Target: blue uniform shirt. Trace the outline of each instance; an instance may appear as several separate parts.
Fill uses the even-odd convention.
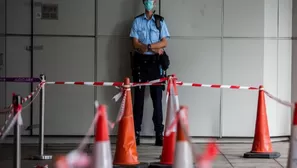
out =
[[[132,37],[136,38],[142,43],[147,45],[159,42],[162,38],[166,37],[168,39],[170,38],[170,34],[169,34],[167,26],[164,20],[162,21],[161,22],[161,31],[160,33],[155,24],[155,20],[154,15],[152,17],[149,21],[145,14],[142,15],[144,16],[140,16],[134,19],[131,30],[130,35],[130,37]],[[150,52],[145,52],[144,54],[151,55],[156,53]],[[161,36],[160,34],[161,32]]]
[[[132,37],[136,38],[142,43],[146,45],[156,43],[160,41],[161,41],[161,39],[165,37],[168,39],[170,38],[170,35],[166,24],[164,20],[162,21],[161,22],[161,31],[160,33],[159,29],[156,27],[155,22],[154,14],[150,20],[146,17],[146,14],[143,14],[143,16],[140,16],[134,19],[131,30],[130,35],[130,37]],[[145,52],[144,54],[149,55],[154,55],[155,53],[150,51],[149,52]],[[160,73],[162,76],[162,69],[160,65]]]

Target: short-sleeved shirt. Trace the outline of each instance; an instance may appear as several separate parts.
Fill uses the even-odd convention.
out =
[[[155,19],[154,14],[150,20],[147,19],[146,14],[144,14],[135,18],[133,22],[130,34],[130,37],[132,37],[136,38],[142,43],[146,45],[155,43],[159,42],[162,38],[166,37],[168,40],[170,37],[170,36],[165,20],[161,21],[161,32],[159,32],[158,28],[157,28],[155,23]],[[156,53],[150,52],[145,52],[144,54],[151,55]]]

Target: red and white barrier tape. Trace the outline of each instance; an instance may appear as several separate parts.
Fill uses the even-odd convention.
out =
[[[22,108],[25,109],[30,105],[32,104],[39,94],[41,90],[41,87],[39,87],[34,93],[33,95],[32,93],[33,98],[27,105]],[[31,97],[30,96],[30,98],[31,98]]]
[[[280,99],[275,96],[274,96],[265,90],[263,90],[266,95],[277,102],[285,106],[292,107],[290,108],[295,108],[295,104],[290,102],[286,101]]]
[[[11,110],[13,106],[12,105],[12,103],[9,107],[2,110],[0,110],[0,115],[2,113],[6,113],[11,111]]]
[[[120,92],[113,97],[112,99],[114,99],[116,103],[122,96],[124,91],[125,90],[122,87],[123,87],[129,88],[130,87],[134,87],[148,85],[159,85],[161,81],[162,82],[163,82],[167,80],[169,78],[163,78],[159,79],[146,82],[140,83],[134,83],[133,85],[133,83],[128,86],[122,85],[120,86],[123,86],[121,87],[118,86],[115,87],[118,89],[120,89]]]
[[[23,120],[21,115],[22,109],[22,105],[20,104],[19,103],[18,107],[14,107],[17,113],[16,114],[13,118],[11,122],[4,133],[2,134],[1,135],[1,139],[3,140],[9,132],[14,125],[14,124],[23,125]]]
[[[259,88],[258,87],[246,86],[232,85],[228,85],[212,84],[208,84],[192,83],[185,83],[181,81],[179,81],[178,80],[177,85],[181,86],[185,86],[200,87],[216,88],[236,89],[245,90],[259,90]]]
[[[192,83],[188,83],[180,81],[178,81],[176,82],[178,86],[186,86],[199,87],[218,88],[236,89],[253,90],[258,90],[258,87],[248,86],[231,85],[211,84]],[[124,85],[124,83],[122,82],[106,82],[102,81],[96,82],[89,82],[77,81],[73,82],[69,81],[56,81],[52,82],[45,82],[45,84],[54,85],[78,85],[97,86],[117,86],[119,87]],[[131,87],[141,86],[152,85],[164,85],[161,83],[169,79],[167,78],[169,77],[162,77],[164,78],[157,79],[149,82],[131,83]]]
[[[123,96],[124,89],[121,87],[116,86],[116,88],[120,90],[120,92],[115,95],[112,99],[116,102]]]
[[[26,102],[38,92],[39,92],[41,88],[45,85],[45,82],[42,82],[39,84],[38,85],[34,90],[33,92],[32,92],[26,97],[22,99],[22,104],[24,104]],[[8,108],[1,110],[0,109],[0,114],[3,113],[9,112],[13,106],[12,103]]]
[[[6,119],[4,124],[1,128],[0,133],[0,137],[1,137],[5,129],[13,114],[13,109],[11,109],[8,115],[8,118]]]
[[[198,87],[217,88],[233,89],[240,90],[259,90],[259,88],[258,87],[248,86],[230,85],[211,84],[192,83],[186,83],[181,81],[177,81],[176,84],[179,86],[185,86]],[[120,87],[124,85],[124,83],[122,82],[46,82],[46,84],[63,85],[79,85],[98,86],[116,86]],[[161,83],[167,80],[167,78],[162,78],[160,79],[154,80],[149,82],[137,83],[131,83],[131,87],[141,86],[158,85],[163,85],[165,84]]]
[[[26,102],[27,101],[37,93],[35,92],[38,92],[45,84],[45,82],[42,82],[38,84],[38,85],[33,92],[30,93],[27,97],[23,98],[22,103],[22,104]]]
[[[159,84],[169,79],[167,77],[163,77],[165,78],[162,78],[154,80],[148,82],[138,83],[132,83],[131,85],[134,87],[138,86],[153,85],[161,85]]]
[[[122,86],[123,84],[123,82],[61,82],[57,81],[59,82],[46,82],[46,84],[53,85],[80,85],[95,86]]]
[[[124,85],[124,83],[122,82],[46,82],[46,84],[53,85],[78,85],[95,86],[115,86],[120,87]],[[144,82],[142,83],[132,83],[131,82],[130,87],[142,86],[157,85],[163,85],[163,84],[159,82],[153,83],[148,82]],[[159,81],[162,79],[158,79]]]
[[[124,93],[122,101],[120,107],[117,118],[115,122],[116,123],[110,123],[112,130],[114,127],[114,125],[120,122],[123,116],[125,108],[127,93],[127,91],[130,89],[124,89],[123,91]]]
[[[32,102],[33,104],[33,102],[37,96],[38,96],[42,86],[44,85],[44,83],[40,83],[35,90],[36,91],[33,91],[28,97],[27,95],[27,99],[22,99],[22,101],[23,103],[30,99],[33,95],[34,96],[32,100],[24,107],[22,107],[22,110],[26,109]],[[10,105],[11,108],[7,119],[6,118],[5,122],[0,131],[0,137],[5,134],[3,132],[12,116],[13,116],[13,105]],[[6,132],[7,132],[11,131],[9,130],[9,126],[8,125]],[[22,123],[22,119],[20,115],[21,124]],[[13,119],[11,122],[11,124],[13,124],[15,123],[12,123]],[[4,138],[4,137],[5,136],[1,137]]]

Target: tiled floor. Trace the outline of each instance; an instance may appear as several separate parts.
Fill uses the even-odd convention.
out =
[[[277,143],[273,143],[273,150],[281,153],[281,157],[277,159],[248,159],[242,158],[243,154],[251,150],[252,144],[218,144],[220,153],[213,164],[213,168],[271,168],[277,168],[286,167],[287,161],[289,142],[279,142]],[[38,149],[35,145],[26,144],[22,146],[22,159],[21,168],[33,168],[37,164],[48,164],[50,168],[52,168],[52,161],[37,161],[27,160],[26,158],[37,153]],[[154,162],[159,161],[158,158],[161,152],[162,148],[151,145],[142,145],[137,148],[139,153],[139,160],[142,162]],[[0,144],[0,168],[12,168],[13,150],[13,146],[5,144]],[[60,154],[64,154],[75,148],[78,145],[70,144],[59,145],[57,144],[47,144],[45,147],[45,153],[55,155]],[[205,144],[197,144],[197,148],[198,152],[202,152]],[[87,150],[91,153],[92,149],[92,145],[90,145]],[[112,150],[114,153],[115,145],[112,145]]]

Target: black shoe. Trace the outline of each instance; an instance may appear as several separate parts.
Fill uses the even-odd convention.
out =
[[[156,133],[155,147],[156,146],[163,146],[163,137],[162,133]]]
[[[140,133],[138,132],[135,133],[136,141],[136,145],[139,146],[140,144]]]

